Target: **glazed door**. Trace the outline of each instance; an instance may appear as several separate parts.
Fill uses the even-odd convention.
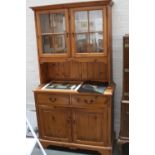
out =
[[[70,141],[71,131],[71,124],[70,117],[71,119],[70,113],[67,109],[63,108],[55,108],[48,107],[44,108],[38,108],[39,130],[40,138],[51,140],[61,141],[66,142]]]
[[[71,10],[72,31],[72,41],[73,45],[72,46],[73,54],[75,57],[79,57],[88,56],[88,57],[95,56],[104,56],[107,54],[106,35],[106,8],[104,7],[91,7],[87,8],[76,8]]]
[[[37,25],[38,37],[39,51],[39,55],[42,57],[65,57],[69,56],[69,37],[68,32],[69,34],[68,21],[68,13],[66,9],[61,9],[63,10],[42,11],[37,13]]]
[[[79,109],[75,109],[73,113],[73,141],[77,143],[83,144],[98,145],[103,145],[106,143],[104,142],[107,135],[106,133],[107,131],[107,115],[106,110],[95,110]]]

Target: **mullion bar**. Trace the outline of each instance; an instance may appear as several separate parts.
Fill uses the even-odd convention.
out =
[[[105,52],[105,30],[104,32],[105,28],[105,19],[104,21],[105,14],[103,13],[105,13],[102,9],[102,17],[103,23],[102,21],[103,26],[102,24],[103,28],[103,35],[102,33],[103,39],[103,52]]]
[[[44,33],[40,34],[43,36],[50,35],[65,35],[67,33],[63,33],[59,32],[61,33]]]
[[[76,34],[82,34],[95,33],[103,33],[103,31],[91,31],[89,32],[76,32]]]
[[[88,33],[86,34],[88,42],[87,47],[87,52],[89,52],[90,39],[89,32],[90,32],[89,21],[89,9],[87,12],[88,25]]]
[[[52,39],[53,48],[54,50],[53,50],[55,54],[56,49],[55,51],[55,37],[54,35],[50,35],[53,36]],[[52,16],[52,33],[54,33],[54,14],[52,14],[53,18]]]

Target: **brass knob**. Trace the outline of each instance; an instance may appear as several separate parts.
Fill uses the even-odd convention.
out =
[[[49,97],[49,99],[51,102],[55,102],[56,100],[56,98]]]
[[[55,118],[56,117],[52,116],[52,120],[55,120]]]
[[[77,98],[77,102],[81,101],[79,100],[81,99]]]
[[[89,101],[85,99],[84,102],[88,104],[91,104],[95,101],[93,99],[89,100]]]
[[[85,98],[84,101],[85,103],[89,103],[88,102]]]
[[[95,101],[92,99],[91,98],[90,103],[93,103]]]

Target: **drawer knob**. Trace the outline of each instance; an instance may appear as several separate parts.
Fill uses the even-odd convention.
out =
[[[93,103],[94,101],[95,100],[90,100],[90,103]]]
[[[86,104],[90,104],[94,103],[94,100],[93,99],[89,100],[89,101],[85,99],[84,101]]]
[[[89,102],[85,99],[84,102],[87,103]]]
[[[56,117],[52,116],[52,120],[55,120],[55,118]]]
[[[81,99],[77,98],[77,102],[81,101],[79,100]]]
[[[49,97],[49,99],[51,102],[55,102],[56,100],[56,98]]]

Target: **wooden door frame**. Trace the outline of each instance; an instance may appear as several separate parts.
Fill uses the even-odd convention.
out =
[[[38,48],[39,52],[38,50],[39,57],[46,58],[63,58],[61,57],[65,58],[70,56],[70,39],[68,33],[69,35],[69,18],[68,9],[59,9],[57,10],[48,10],[40,11],[36,11],[36,19],[37,25],[37,29],[36,33],[37,32]],[[64,13],[65,17],[66,33],[67,34],[64,34],[66,42],[67,52],[68,53],[62,54],[44,54],[42,48],[43,50],[42,43],[41,27],[40,18],[40,14],[44,14],[42,13]]]
[[[69,109],[62,106],[60,106],[55,109],[54,107],[44,106],[37,106],[37,110],[38,122],[39,127],[40,131],[39,129],[40,138],[45,139],[57,141],[70,142],[72,137],[71,136],[71,112],[67,110]],[[67,133],[68,137],[67,139],[63,138],[59,138],[51,137],[48,136],[48,139],[46,135],[45,137],[45,126],[40,124],[42,123],[40,122],[45,122],[41,119],[43,119],[40,114],[40,110],[43,111],[45,110],[50,111],[57,111],[55,110],[60,111],[58,110],[66,112],[67,118],[68,116],[67,121],[70,121],[67,126],[68,126],[68,131]]]
[[[70,37],[72,44],[72,48],[71,48],[73,58],[74,57],[93,57],[97,56],[95,57],[107,56],[107,49],[108,51],[107,42],[107,15],[106,6],[96,6],[94,7],[87,7],[75,8],[71,8],[69,12],[70,16],[71,28],[71,39]],[[104,52],[102,53],[78,53],[76,52],[75,37],[75,24],[74,20],[75,22],[74,13],[76,11],[87,11],[90,10],[102,10],[103,12],[103,38]]]
[[[107,134],[108,123],[109,122],[104,122],[105,119],[107,121],[107,114],[106,107],[104,108],[96,109],[80,108],[73,108],[72,113],[72,138],[73,143],[81,144],[92,145],[98,146],[102,146],[106,145],[106,141],[107,137],[106,139]],[[92,113],[100,115],[104,116],[103,117],[102,121],[102,125],[105,124],[106,124],[105,127],[107,127],[107,128],[104,129],[104,127],[103,125],[102,127],[103,131],[102,129],[102,134],[103,142],[87,141],[78,140],[76,136],[76,122],[75,113],[78,112],[84,112],[85,110],[85,113]],[[83,129],[86,130],[88,129]],[[104,139],[105,137],[105,141]]]

